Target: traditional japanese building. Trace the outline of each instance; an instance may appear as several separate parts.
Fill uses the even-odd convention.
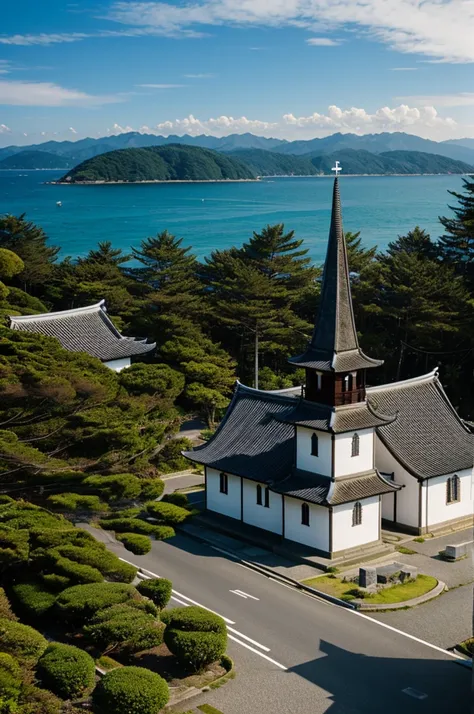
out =
[[[10,316],[10,323],[11,329],[41,334],[57,338],[64,348],[73,352],[84,352],[99,359],[108,367],[116,371],[120,371],[124,368],[130,366],[132,357],[145,354],[155,349],[155,343],[148,344],[146,340],[123,336],[116,328],[106,312],[105,299],[94,305],[56,312],[24,316]]]
[[[366,372],[383,363],[364,354],[359,345],[352,304],[347,253],[342,223],[338,177],[334,182],[331,223],[322,284],[321,300],[312,338],[305,353],[290,359],[290,363],[306,370],[305,386],[298,394],[296,389],[273,391],[256,390],[238,383],[226,414],[213,437],[205,444],[185,453],[190,460],[205,465],[207,509],[311,547],[320,554],[332,558],[347,554],[353,549],[380,544],[382,517],[398,527],[421,533],[446,524],[465,525],[473,511],[472,482],[474,438],[450,404],[435,372],[416,379],[367,389]]]

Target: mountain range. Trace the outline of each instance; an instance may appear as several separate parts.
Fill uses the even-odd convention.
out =
[[[105,152],[126,148],[139,148],[172,144],[181,144],[211,149],[223,152],[229,152],[241,149],[256,149],[275,152],[280,154],[300,156],[333,154],[349,149],[377,154],[394,151],[411,151],[435,154],[474,165],[474,139],[470,138],[437,142],[402,132],[359,135],[338,133],[322,138],[293,141],[261,137],[249,133],[243,134],[232,134],[227,137],[176,135],[166,137],[135,132],[97,138],[87,138],[76,141],[51,141],[28,146],[10,146],[0,149],[0,163],[8,157],[28,151],[46,152],[67,158],[69,165],[74,165]]]

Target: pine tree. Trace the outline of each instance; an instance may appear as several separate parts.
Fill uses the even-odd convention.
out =
[[[14,284],[29,292],[36,294],[43,294],[43,286],[47,284],[53,274],[53,267],[58,255],[60,248],[48,244],[48,238],[43,229],[37,226],[32,222],[27,220],[24,213],[17,217],[9,214],[0,218],[0,247],[13,251],[23,260],[24,268],[15,278]]]
[[[360,274],[362,270],[368,266],[375,258],[377,251],[377,246],[373,246],[372,248],[364,248],[362,245],[362,240],[360,236],[360,231],[355,233],[351,232],[345,232],[345,240],[347,248],[349,267],[350,272]]]
[[[439,219],[446,232],[440,239],[440,252],[443,260],[453,266],[457,273],[466,276],[472,289],[474,282],[474,181],[470,179],[463,179],[465,193],[448,192],[458,200],[458,206],[448,206],[454,212],[454,217],[440,217]]]

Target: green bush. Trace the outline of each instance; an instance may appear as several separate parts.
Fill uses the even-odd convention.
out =
[[[16,621],[18,619],[13,612],[8,598],[3,588],[0,587],[0,619],[4,619]]]
[[[163,493],[165,484],[162,479],[156,478],[149,478],[145,479],[140,479],[141,489],[140,499],[144,500],[152,500],[160,497]]]
[[[53,548],[58,546],[67,544],[82,545],[97,543],[96,539],[89,533],[85,530],[72,527],[68,523],[68,527],[59,529],[47,529],[37,530],[33,528],[30,532],[30,540],[32,548]]]
[[[135,518],[116,518],[112,519],[100,519],[99,524],[104,530],[112,530],[118,533],[122,532],[139,533],[146,535],[150,535],[153,534],[155,526],[145,521]]]
[[[39,660],[36,671],[37,676],[42,686],[64,699],[78,698],[95,685],[95,664],[93,659],[87,652],[74,646],[60,643],[51,643]]]
[[[149,537],[134,533],[124,533],[116,535],[117,539],[118,540],[123,543],[126,549],[135,554],[140,555],[148,553],[151,549],[151,542]]]
[[[125,645],[128,651],[134,652],[158,646],[163,642],[163,634],[164,626],[152,615],[140,609],[123,605],[118,605],[99,612],[92,620],[91,624],[86,625],[83,630],[85,635],[98,647],[105,649],[120,645]]]
[[[140,495],[141,489],[140,481],[135,475],[126,473],[107,476],[90,476],[83,481],[83,485],[87,488],[93,490],[98,490],[102,496],[108,500],[119,500],[136,498]]]
[[[10,710],[4,706],[10,702],[14,704],[18,698],[20,691],[22,680],[22,672],[20,666],[10,654],[0,652],[0,712],[16,710],[10,706]]]
[[[39,687],[29,684],[23,684],[20,695],[19,702],[19,711],[22,714],[63,714],[64,710],[64,705],[62,701],[49,691],[41,689]]]
[[[131,507],[111,512],[102,516],[103,519],[130,518],[134,518],[142,512],[142,508],[137,506],[131,506]]]
[[[187,510],[171,503],[161,501],[157,502],[150,502],[145,505],[149,514],[155,518],[161,523],[172,526],[178,525],[190,517],[190,512]]]
[[[172,592],[172,582],[164,578],[155,578],[144,580],[137,584],[137,590],[143,595],[151,599],[160,610],[164,609],[169,602]]]
[[[20,612],[25,614],[29,618],[41,617],[47,614],[53,606],[57,597],[37,582],[26,582],[28,583],[17,584],[12,587],[12,591]]]
[[[109,714],[157,714],[167,704],[169,697],[168,685],[160,676],[146,669],[138,667],[121,667],[108,672],[102,679],[94,691],[93,696],[94,703],[99,707],[102,712]]]
[[[80,564],[87,565],[98,570],[104,576],[111,580],[130,583],[134,580],[137,570],[135,567],[120,560],[116,555],[112,553],[101,543],[95,541],[81,547],[74,544],[66,544],[55,549],[54,553]]]
[[[103,576],[97,568],[75,562],[67,558],[61,557],[57,557],[54,562],[53,568],[58,574],[69,578],[72,583],[79,584],[99,583],[103,581]]]
[[[163,618],[166,623],[164,640],[168,648],[184,666],[189,666],[196,671],[217,660],[225,653],[227,642],[227,635],[225,622],[221,617],[202,608],[195,606],[176,608],[167,612]]]
[[[17,565],[27,562],[29,553],[29,537],[27,531],[19,530],[13,530],[4,527],[0,529],[0,563],[4,566]]]
[[[51,507],[61,510],[72,511],[80,510],[93,511],[104,511],[108,509],[108,505],[100,500],[99,496],[89,495],[84,495],[73,493],[62,493],[49,496],[47,500]]]
[[[98,611],[116,604],[140,598],[139,593],[133,586],[127,584],[102,582],[101,583],[74,586],[66,589],[57,597],[56,606],[59,616],[79,624],[86,622]]]
[[[47,647],[47,640],[36,630],[29,626],[11,620],[3,619],[0,622],[0,649],[20,659],[36,661]]]
[[[46,586],[50,590],[57,593],[73,585],[72,584],[70,578],[66,577],[66,576],[53,573],[40,573],[39,576],[41,580]]]
[[[0,494],[0,505],[3,505],[8,504],[13,502],[14,500],[13,498],[5,494]]]
[[[185,509],[189,508],[189,500],[187,494],[177,491],[172,493],[164,495],[161,502],[170,503]]]
[[[154,529],[153,533],[156,540],[165,540],[174,537],[176,534],[174,529],[170,526],[161,525],[157,525]]]

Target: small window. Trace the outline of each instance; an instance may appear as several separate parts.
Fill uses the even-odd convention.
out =
[[[225,473],[221,472],[220,475],[220,493],[228,495],[228,475]]]
[[[311,439],[311,454],[315,456],[318,456],[319,441],[317,434],[313,433]]]
[[[310,524],[310,514],[309,507],[307,503],[303,503],[301,507],[301,521],[302,525],[309,526]]]
[[[269,489],[270,488],[266,487],[264,493],[264,507],[268,508],[270,507],[269,500]]]
[[[317,389],[319,392],[322,388],[322,373],[318,372],[316,373],[317,385]]]
[[[352,527],[356,526],[361,525],[362,521],[362,507],[360,502],[356,502],[354,505],[352,513]]]
[[[257,505],[262,505],[262,488],[260,484],[259,483],[256,487],[256,501]]]
[[[353,438],[352,436],[351,456],[354,457],[359,456],[360,441],[359,437],[357,433],[354,433]]]
[[[461,484],[459,476],[457,474],[447,479],[447,496],[446,501],[448,504],[460,501],[460,488]]]
[[[349,375],[345,375],[343,379],[342,386],[343,393],[349,391]]]

